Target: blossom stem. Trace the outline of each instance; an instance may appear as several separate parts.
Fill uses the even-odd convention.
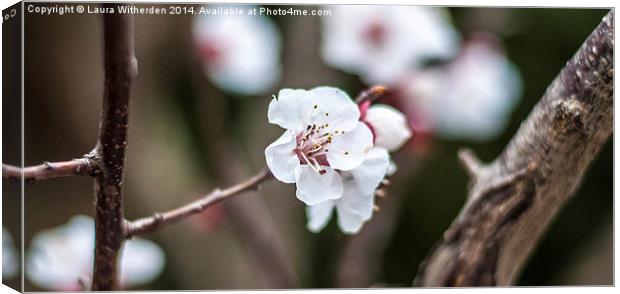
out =
[[[78,175],[92,176],[98,171],[94,163],[95,162],[88,158],[81,158],[68,161],[56,162],[44,162],[43,164],[21,168],[21,167],[4,164],[2,166],[2,178],[11,181],[19,181],[23,177],[24,181],[28,183],[32,183],[44,180],[60,177],[64,177]]]
[[[273,178],[269,169],[265,168],[255,175],[244,181],[223,190],[217,188],[196,200],[174,209],[160,213],[156,213],[151,216],[131,221],[125,222],[125,234],[126,238],[130,238],[134,236],[152,232],[165,225],[174,223],[194,215],[202,212],[207,208],[223,200],[250,190],[258,189],[261,183],[269,179]]]
[[[356,103],[360,104],[364,102],[369,101],[371,102],[379,98],[385,94],[388,90],[388,88],[384,86],[378,85],[376,85],[364,90],[359,93],[355,100]]]

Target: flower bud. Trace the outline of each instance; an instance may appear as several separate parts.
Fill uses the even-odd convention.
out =
[[[370,124],[375,136],[375,146],[381,147],[393,151],[399,149],[412,135],[411,131],[406,118],[403,113],[390,106],[383,104],[375,104],[369,108],[366,114],[365,121]]]

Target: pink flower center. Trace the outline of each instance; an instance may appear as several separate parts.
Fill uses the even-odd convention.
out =
[[[218,64],[223,58],[225,51],[222,45],[216,42],[209,41],[203,42],[200,46],[200,55],[207,63],[212,64]]]
[[[329,146],[333,140],[333,136],[331,132],[327,132],[326,129],[330,124],[326,123],[319,126],[315,124],[309,125],[306,130],[297,135],[296,140],[296,147],[294,151],[298,157],[301,164],[306,164],[308,165],[321,174],[326,173],[322,166],[330,166],[326,156],[329,151]]]
[[[376,21],[374,21],[367,25],[364,29],[362,33],[362,37],[367,43],[371,45],[371,47],[377,48],[381,48],[385,44],[388,32],[387,29],[383,23]]]

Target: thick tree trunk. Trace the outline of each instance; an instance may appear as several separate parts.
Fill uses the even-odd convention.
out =
[[[489,165],[481,165],[470,151],[464,150],[459,155],[468,172],[472,176],[467,202],[459,215],[421,267],[414,284],[424,286],[458,286],[509,285],[513,284],[525,262],[545,230],[562,205],[571,197],[581,182],[583,174],[613,131],[613,48],[614,12],[611,11],[589,37],[552,83],[501,155]]]

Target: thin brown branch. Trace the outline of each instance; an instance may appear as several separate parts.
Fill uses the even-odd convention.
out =
[[[54,178],[72,176],[94,176],[97,171],[95,164],[95,162],[88,158],[81,158],[68,161],[58,162],[45,162],[41,165],[31,166],[23,168],[23,177],[25,182],[31,183]],[[2,177],[7,180],[14,181],[19,181],[22,176],[22,170],[20,167],[3,164],[2,169]]]
[[[266,168],[252,177],[242,182],[223,190],[216,189],[209,193],[194,201],[174,209],[161,213],[156,213],[151,216],[126,223],[126,237],[130,238],[134,236],[152,232],[163,226],[177,222],[199,213],[203,212],[207,208],[223,200],[250,190],[257,189],[261,183],[268,179],[272,178],[270,171]]]
[[[101,173],[95,177],[96,206],[95,219],[96,238],[92,290],[96,291],[119,290],[118,267],[117,263],[119,251],[125,238],[122,196],[122,188],[127,141],[130,92],[134,79],[137,74],[137,64],[134,51],[134,41],[133,16],[129,14],[104,14],[103,19],[104,43],[104,63],[105,77],[102,114],[99,132],[99,139],[96,148],[96,156]]]
[[[562,206],[567,202],[577,189],[587,169],[613,131],[613,48],[614,14],[612,9],[551,84],[543,96],[500,156],[488,165],[483,166],[484,171],[472,179],[466,204],[438,244],[421,266],[415,284],[423,286],[457,286],[510,285],[514,283],[522,267],[543,233]]]

